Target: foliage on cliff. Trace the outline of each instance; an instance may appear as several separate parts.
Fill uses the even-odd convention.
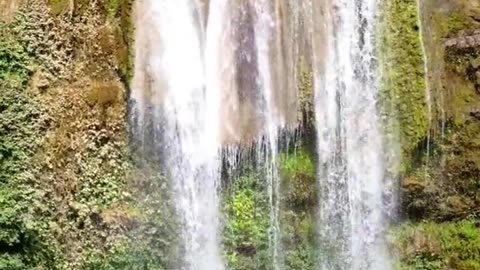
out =
[[[107,12],[104,1],[17,1],[16,13],[11,12],[9,20],[0,23],[0,228],[0,269],[79,269],[86,265],[87,258],[95,253],[104,253],[118,246],[117,238],[126,230],[123,222],[109,222],[109,212],[128,196],[124,191],[127,177],[131,167],[127,148],[125,118],[125,89],[118,75],[129,65],[127,43],[123,41],[125,34],[119,31],[122,14]],[[67,8],[60,12],[59,6]]]
[[[243,270],[259,268],[264,269],[268,269],[271,264],[270,257],[268,236],[269,224],[269,207],[266,189],[266,183],[260,180],[262,176],[253,172],[248,172],[247,174],[235,180],[226,192],[226,198],[225,215],[227,221],[225,227],[225,238],[226,256],[229,266],[233,269]]]
[[[316,178],[316,166],[313,154],[304,146],[282,155],[280,168],[282,197],[281,200],[281,223],[282,241],[284,249],[285,263],[285,269],[316,269],[317,263],[317,254],[316,229],[318,224],[316,222],[316,205],[318,205],[318,196]]]
[[[464,218],[470,214],[478,212],[478,194],[480,190],[478,184],[479,175],[478,168],[480,164],[478,159],[480,123],[479,119],[475,117],[476,111],[480,103],[480,95],[475,88],[477,70],[475,63],[479,56],[477,49],[457,50],[453,47],[446,49],[445,44],[447,40],[460,35],[466,35],[480,25],[473,20],[469,7],[468,1],[456,1],[451,0],[439,2],[426,0],[419,9],[423,11],[423,27],[428,33],[423,34],[428,71],[428,75],[425,79],[429,82],[432,105],[432,112],[429,132],[424,134],[415,156],[406,161],[410,163],[410,171],[405,175],[402,185],[404,196],[404,209],[413,218],[433,218],[439,220],[448,220],[454,218]]]
[[[461,0],[422,1],[392,0],[385,5],[398,9],[386,9],[387,29],[404,29],[396,32],[382,32],[387,38],[397,37],[398,44],[385,46],[398,49],[382,52],[386,54],[394,54],[393,59],[400,56],[403,61],[393,62],[393,69],[399,71],[398,77],[389,75],[392,59],[385,55],[386,80],[384,89],[394,97],[404,106],[405,110],[393,107],[399,118],[398,131],[403,136],[402,143],[403,147],[401,192],[403,217],[414,222],[400,225],[395,229],[393,245],[398,252],[401,260],[400,269],[480,269],[478,262],[478,210],[480,189],[479,180],[479,145],[480,121],[474,116],[480,103],[480,96],[475,86],[477,78],[476,62],[478,58],[477,49],[465,50],[457,50],[453,47],[446,49],[446,40],[467,35],[480,26],[475,19],[480,13],[475,7],[475,1]],[[419,41],[423,41],[427,74],[420,71],[420,63],[422,52]],[[431,116],[426,115],[428,110],[422,94],[426,89],[431,97]],[[418,122],[403,123],[403,118],[422,119]],[[396,85],[407,86],[409,91],[399,91]],[[411,140],[404,141],[408,134],[417,134]],[[423,39],[420,39],[420,21],[423,28]],[[409,79],[410,83],[403,83],[402,76]],[[410,51],[408,55],[402,54],[401,50]],[[404,37],[399,39],[398,34]]]
[[[2,33],[4,38],[0,42],[0,86],[1,90],[0,101],[0,249],[0,269],[24,269],[31,265],[42,264],[46,266],[51,265],[52,252],[44,251],[44,244],[39,238],[44,228],[39,227],[37,221],[32,217],[40,206],[41,195],[31,187],[36,178],[31,173],[36,169],[29,166],[33,155],[40,145],[39,137],[44,134],[42,130],[46,124],[46,119],[42,119],[43,113],[37,99],[27,92],[27,86],[31,75],[30,68],[32,61],[24,47],[12,37],[8,36],[2,26]]]
[[[379,36],[382,91],[382,104],[387,119],[388,131],[395,134],[394,140],[400,142],[402,153],[401,157],[402,165],[399,171],[404,172],[411,169],[410,161],[415,157],[417,149],[422,143],[428,133],[429,124],[428,114],[425,79],[422,50],[422,45],[419,32],[417,9],[415,0],[390,0],[384,2],[382,8],[381,30]]]

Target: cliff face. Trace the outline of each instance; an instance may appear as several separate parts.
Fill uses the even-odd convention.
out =
[[[130,166],[127,147],[125,80],[129,73],[129,48],[132,29],[129,25],[130,1],[2,1],[0,9],[2,14],[0,25],[0,169],[0,269],[69,269],[80,268],[87,264],[89,258],[112,248],[116,235],[121,232],[121,224],[110,224],[109,211],[121,200]]]
[[[480,122],[476,116],[480,102],[480,96],[478,90],[478,66],[479,48],[475,41],[475,32],[480,26],[476,19],[480,13],[477,1],[423,1],[420,8],[423,31],[423,41],[427,65],[426,87],[430,95],[430,120],[428,132],[423,132],[423,137],[412,157],[412,170],[402,183],[405,190],[405,210],[410,216],[418,218],[428,217],[440,220],[450,220],[454,218],[464,218],[479,211],[479,189],[478,184],[480,159],[478,159]],[[415,128],[410,126],[405,129]]]
[[[176,221],[168,192],[169,187],[157,165],[156,152],[142,157],[135,156],[136,141],[128,139],[128,84],[132,75],[131,66],[133,40],[132,12],[133,0],[23,0],[1,2],[0,43],[0,208],[0,269],[132,269],[174,269],[178,261]],[[268,212],[262,178],[247,169],[242,178],[226,188],[224,193],[226,218],[225,243],[228,261],[237,269],[253,269],[257,264],[268,265]],[[314,217],[315,193],[309,187],[315,184],[313,154],[302,150],[300,154],[284,153],[282,159],[283,186],[288,193],[284,200],[287,210],[282,213],[282,221],[286,224],[283,241],[288,252],[286,262],[293,269],[314,269]],[[311,127],[312,72],[304,62],[293,70],[300,78],[304,125]],[[251,212],[259,214],[258,219],[251,220]]]
[[[397,100],[410,100],[397,108],[400,135],[403,149],[401,187],[401,204],[402,218],[407,220],[396,229],[393,234],[404,269],[480,269],[478,250],[479,246],[478,219],[480,201],[479,170],[480,122],[477,116],[480,103],[480,94],[478,90],[478,65],[480,48],[476,42],[476,34],[480,26],[478,19],[480,12],[478,1],[447,0],[443,1],[420,1],[420,6],[414,1],[399,0],[390,2],[403,9],[391,16],[411,18],[407,25],[393,19],[387,22],[392,28],[403,29],[390,34],[403,36],[402,42],[397,47],[400,53],[394,50],[386,53],[393,57],[408,49],[413,50],[409,58],[404,58],[395,69],[399,72],[400,77],[407,75],[418,83],[402,90],[406,84],[400,84],[396,93]],[[386,75],[390,79],[399,82],[395,77]],[[427,63],[423,67],[422,56]],[[408,122],[402,121],[406,118],[414,121]]]

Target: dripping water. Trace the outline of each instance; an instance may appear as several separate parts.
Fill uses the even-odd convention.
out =
[[[422,8],[422,0],[417,0],[416,7],[417,5],[417,21],[419,32],[420,43],[423,60],[425,83],[425,101],[427,105],[427,110],[428,130],[426,146],[427,149],[425,165],[425,173],[428,174],[428,170],[430,155],[431,133],[430,126],[432,123],[432,112],[431,91],[429,79],[428,56],[427,54],[424,33],[424,28],[422,16],[423,15]]]

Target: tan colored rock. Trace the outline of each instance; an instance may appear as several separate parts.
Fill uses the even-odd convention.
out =
[[[21,4],[22,4],[23,0],[0,0],[0,21],[6,21],[10,20],[13,14],[17,11]]]

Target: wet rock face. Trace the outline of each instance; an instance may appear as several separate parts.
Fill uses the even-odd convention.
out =
[[[414,155],[406,161],[411,167],[402,182],[402,209],[408,218],[449,221],[463,218],[475,212],[475,205],[479,204],[478,195],[480,191],[478,187],[480,157],[480,111],[480,22],[476,19],[479,14],[480,0],[422,0],[421,4],[423,33],[423,41],[427,57],[427,77],[432,104],[430,124],[415,149]]]
[[[235,16],[233,23],[237,25],[235,33],[236,46],[235,53],[235,62],[237,66],[236,79],[236,83],[238,87],[238,95],[241,102],[243,102],[248,99],[253,103],[261,98],[257,90],[259,88],[256,79],[258,75],[258,62],[256,48],[256,39],[254,26],[255,22],[254,14],[255,12],[251,4],[247,3]]]
[[[448,39],[445,44],[448,49],[458,50],[473,49],[477,47],[480,47],[480,30],[476,30],[471,34],[467,35],[463,35],[458,37]]]
[[[480,22],[480,2],[477,0],[469,0],[466,5],[467,5],[468,11],[467,15],[468,15],[473,19],[478,22]]]

